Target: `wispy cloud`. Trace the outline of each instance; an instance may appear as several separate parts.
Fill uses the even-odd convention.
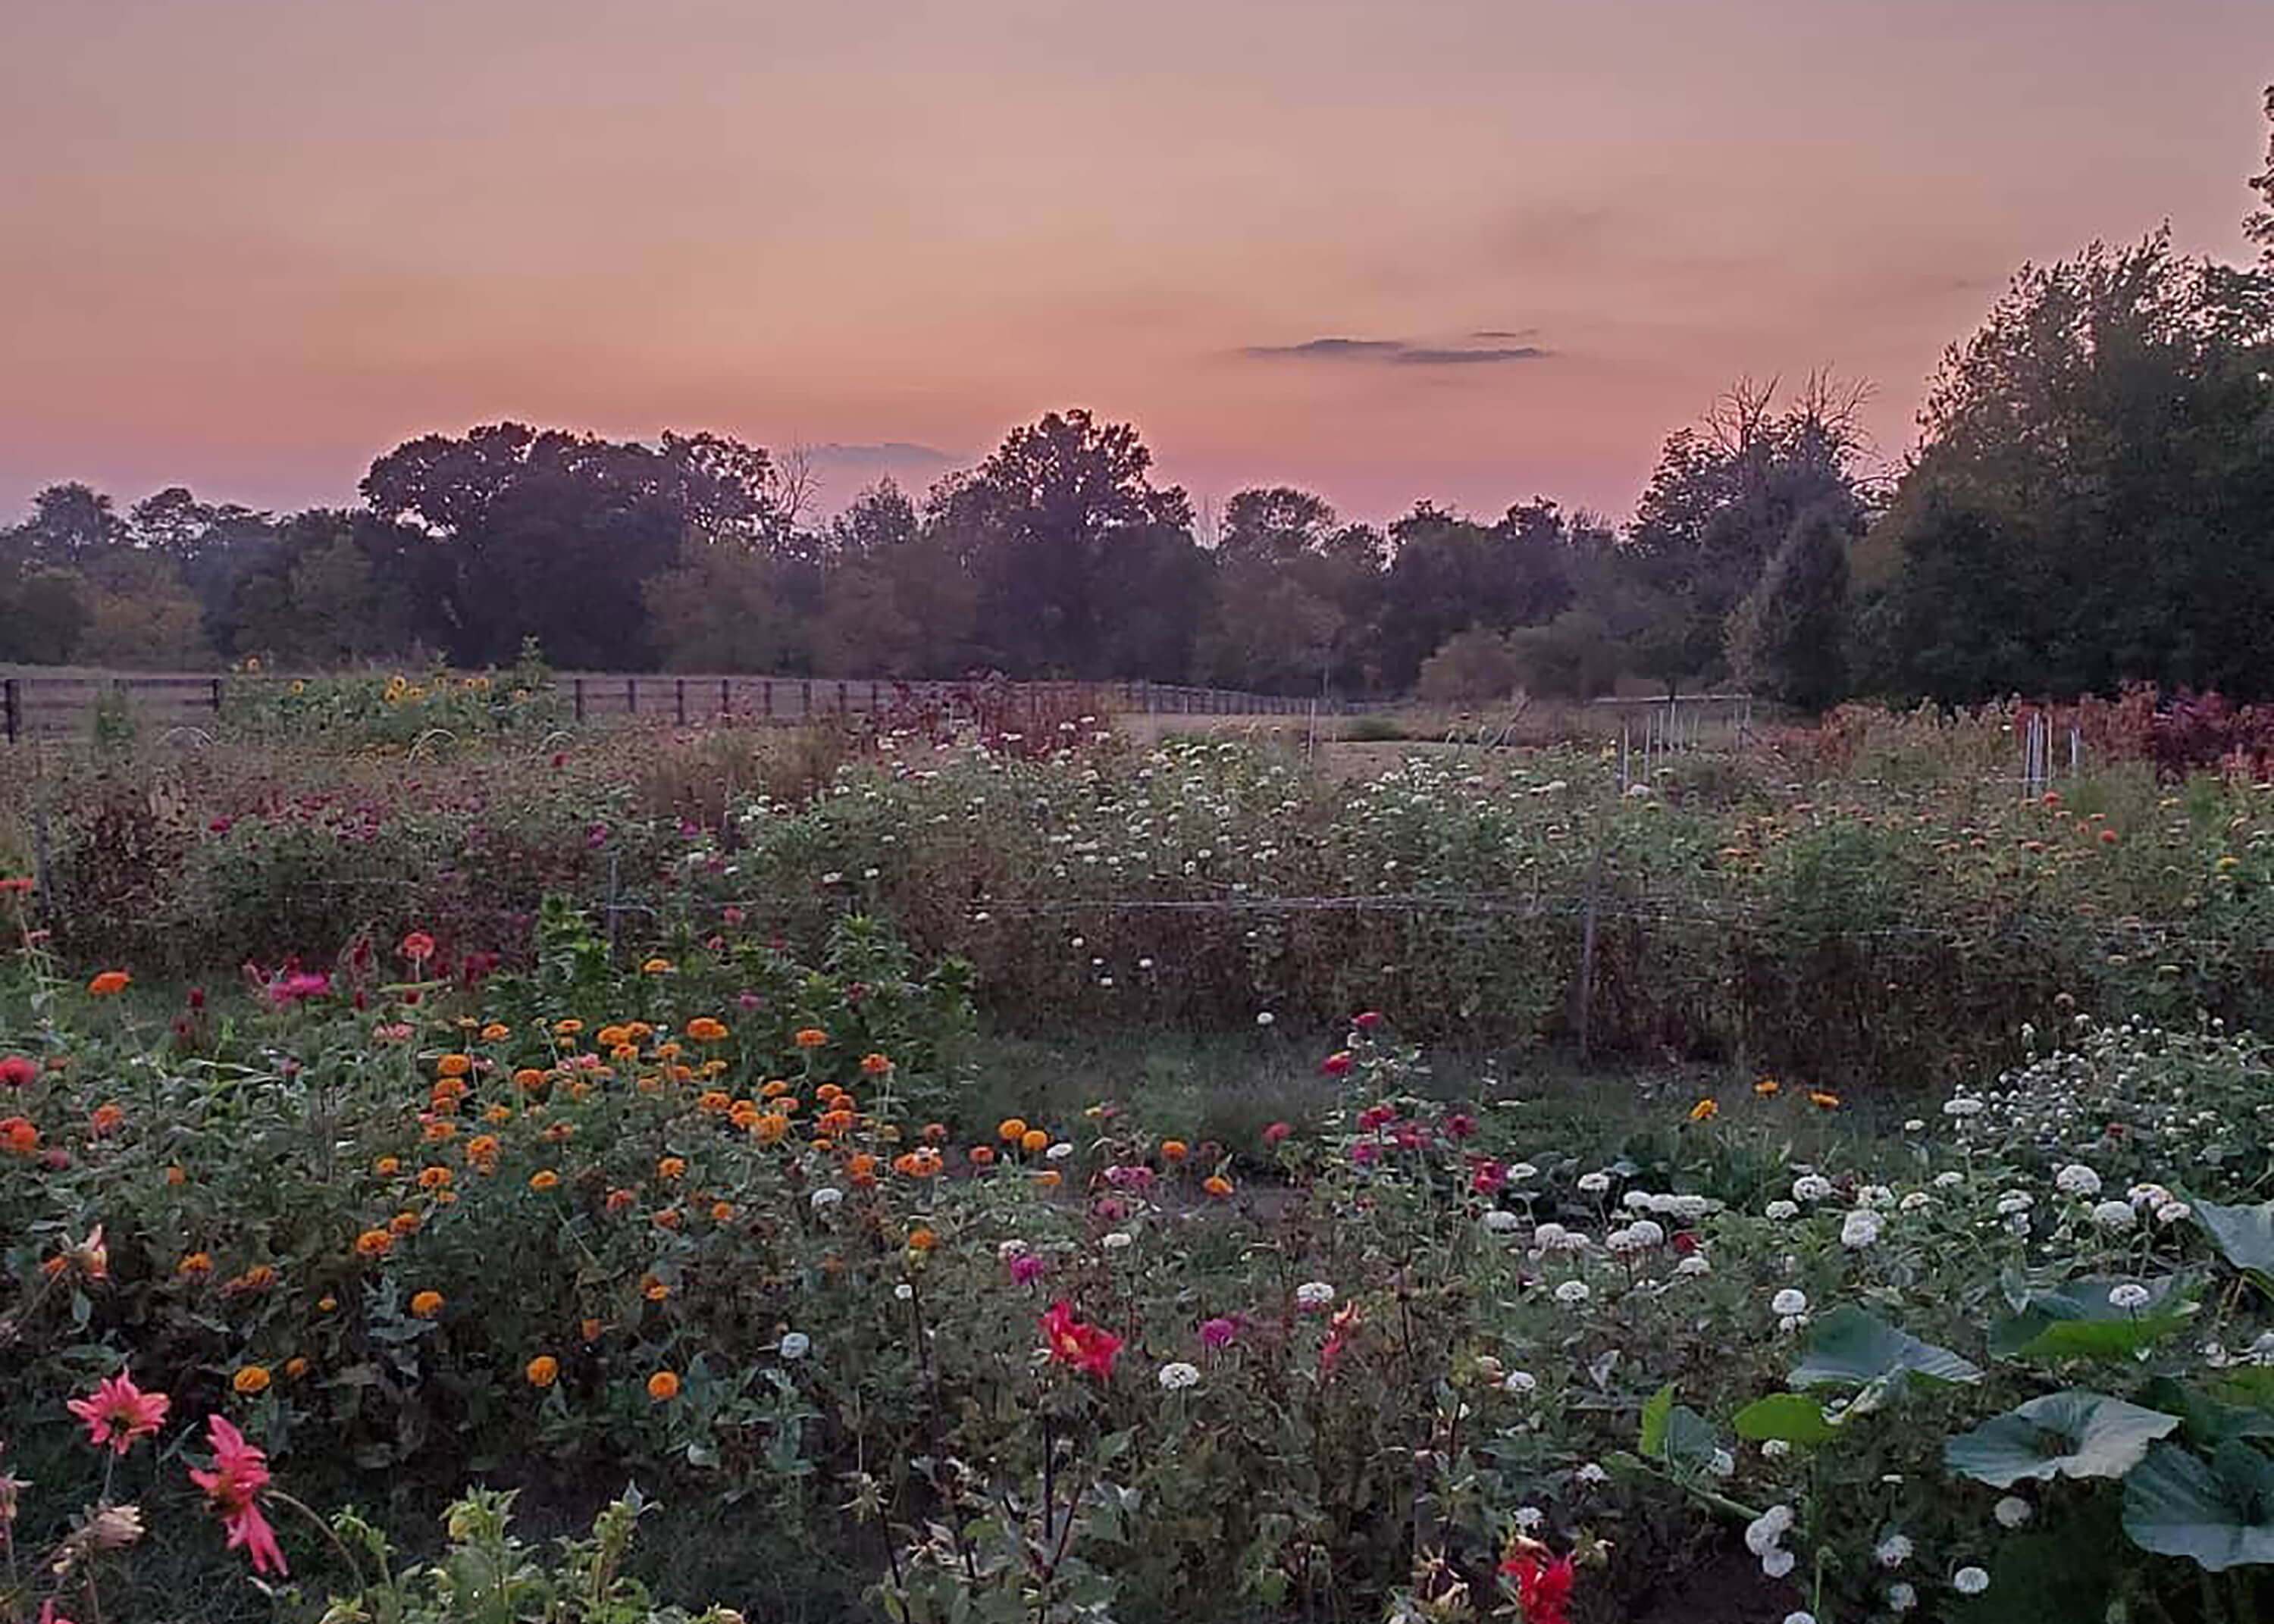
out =
[[[1291,344],[1246,346],[1239,352],[1246,358],[1269,360],[1345,361],[1431,367],[1501,364],[1547,358],[1553,351],[1532,343],[1495,343],[1483,347],[1459,347],[1422,343],[1406,340],[1322,337]],[[1530,330],[1522,333],[1505,331],[1478,332],[1470,336],[1475,341],[1519,339],[1532,337]]]

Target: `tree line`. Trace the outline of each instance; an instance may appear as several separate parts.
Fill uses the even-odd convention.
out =
[[[509,663],[529,636],[561,666],[887,677],[1148,678],[1277,692],[1484,699],[1517,691],[1585,696],[1633,675],[1676,689],[1724,682],[1808,709],[1858,693],[1956,703],[2002,695],[2108,691],[2130,680],[2262,698],[2274,682],[2274,142],[2247,226],[2262,258],[2242,267],[2178,254],[2165,234],[2020,270],[1980,327],[1946,353],[1920,416],[1918,443],[1893,470],[1875,463],[1858,424],[1862,389],[1818,375],[1791,391],[1743,383],[1667,442],[1631,522],[1622,526],[1539,497],[1485,519],[1422,503],[1385,529],[1345,521],[1319,495],[1287,486],[1242,490],[1203,528],[1185,490],[1162,482],[1135,428],[1068,410],[1014,430],[985,461],[914,496],[886,480],[825,522],[809,520],[796,469],[729,436],[667,433],[652,445],[506,423],[404,442],[373,462],[354,507],[275,515],[166,489],[124,508],[82,484],[50,485],[0,538],[0,660],[200,668],[222,661],[316,666],[419,658],[471,666]]]

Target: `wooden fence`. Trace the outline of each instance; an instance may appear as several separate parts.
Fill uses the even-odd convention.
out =
[[[1007,697],[1012,706],[1054,715],[1090,703],[1109,712],[1154,715],[1299,716],[1346,713],[1346,702],[1144,681],[1009,683],[907,682],[881,679],[564,673],[553,677],[554,689],[579,723],[643,718],[683,724],[790,725],[826,718],[894,712],[915,714],[968,711],[976,695]],[[205,675],[93,673],[64,674],[33,672],[0,679],[0,712],[6,741],[86,733],[104,695],[114,693],[145,728],[211,728],[245,688],[292,682],[290,673]]]

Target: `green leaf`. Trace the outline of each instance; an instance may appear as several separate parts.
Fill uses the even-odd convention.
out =
[[[2137,1397],[2148,1406],[2179,1416],[2187,1440],[2202,1447],[2213,1447],[2232,1439],[2274,1438],[2274,1410],[2253,1404],[2231,1405],[2166,1376],[2155,1378],[2142,1388]]]
[[[1950,1350],[1921,1341],[1852,1304],[1842,1304],[1820,1318],[1812,1329],[1803,1362],[1788,1377],[1794,1387],[1828,1385],[1863,1387],[1883,1382],[1894,1387],[1912,1377],[1944,1383],[1976,1383],[1982,1380],[1982,1370]]]
[[[1822,1405],[1799,1394],[1769,1394],[1747,1406],[1734,1417],[1735,1430],[1740,1438],[1756,1440],[1778,1440],[1792,1443],[1819,1445],[1832,1441],[1839,1436],[1839,1429],[1826,1417]]]
[[[1945,1463],[1952,1470],[2000,1489],[2027,1479],[2121,1477],[2141,1462],[2151,1443],[2168,1435],[2180,1425],[2180,1417],[2098,1394],[2073,1389],[2030,1400],[1945,1445]]]
[[[2192,1283],[2179,1275],[2134,1283],[2120,1277],[2084,1277],[2047,1289],[2027,1291],[2016,1304],[2017,1313],[1992,1328],[1990,1350],[1998,1357],[2043,1359],[2127,1357],[2181,1327],[2195,1311]],[[2135,1311],[2118,1308],[2110,1300],[2110,1293],[2122,1285],[2141,1284],[2149,1293],[2149,1301]]]
[[[1665,1442],[1665,1457],[1669,1465],[1686,1470],[1702,1470],[1711,1463],[1719,1449],[1718,1440],[1710,1423],[1698,1412],[1686,1406],[1675,1405],[1668,1417]]]
[[[2212,1573],[2243,1565],[2274,1563],[2274,1462],[2248,1443],[2231,1441],[2221,1446],[2208,1462],[2176,1446],[2158,1443],[2124,1482],[2124,1527],[2134,1544],[2157,1554],[2186,1557]]]
[[[2250,1207],[2225,1207],[2191,1197],[2186,1198],[2195,1219],[2210,1235],[2227,1261],[2253,1278],[2263,1290],[2274,1295],[2274,1201]]]
[[[1638,1447],[1644,1457],[1653,1459],[1665,1459],[1668,1425],[1675,1402],[1675,1384],[1668,1383],[1657,1391],[1643,1407]]]

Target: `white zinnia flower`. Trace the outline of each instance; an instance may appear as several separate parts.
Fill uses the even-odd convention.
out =
[[[1801,1209],[1794,1201],[1780,1199],[1768,1202],[1764,1210],[1765,1215],[1772,1221],[1785,1222],[1796,1216]]]
[[[1986,1571],[1980,1567],[1969,1565],[1960,1568],[1952,1575],[1952,1586],[1961,1594],[1969,1596],[1981,1594],[1989,1588],[1990,1579]]]
[[[1886,1537],[1875,1547],[1875,1558],[1883,1568],[1892,1568],[1899,1567],[1914,1554],[1913,1542],[1905,1535],[1896,1531]]]
[[[1762,1553],[1760,1557],[1761,1567],[1765,1575],[1772,1579],[1782,1579],[1793,1570],[1796,1560],[1793,1553],[1781,1546],[1776,1546]]]
[[[812,1208],[818,1213],[833,1207],[843,1199],[843,1192],[835,1187],[824,1186],[814,1190],[809,1199]]]
[[[1492,1208],[1483,1214],[1483,1227],[1490,1233],[1505,1235],[1520,1228],[1521,1220],[1518,1214],[1502,1208]]]
[[[1584,1281],[1571,1280],[1560,1283],[1555,1289],[1554,1296],[1558,1302],[1566,1305],[1576,1305],[1585,1302],[1590,1296],[1589,1289]]]
[[[1314,1280],[1298,1286],[1295,1296],[1298,1305],[1307,1308],[1322,1307],[1331,1303],[1336,1296],[1335,1289],[1330,1283]]]
[[[1579,1177],[1576,1184],[1582,1193],[1592,1194],[1601,1194],[1608,1190],[1611,1181],[1608,1174],[1600,1171],[1593,1171]]]
[[[1111,1231],[1103,1236],[1101,1240],[1101,1244],[1106,1251],[1116,1251],[1126,1249],[1133,1244],[1133,1235],[1125,1231]]]
[[[2150,1294],[2145,1287],[2135,1282],[2124,1282],[2112,1289],[2107,1297],[2112,1306],[2127,1312],[2143,1306],[2150,1301]]]
[[[787,1360],[797,1360],[806,1356],[811,1346],[809,1336],[803,1333],[792,1331],[783,1334],[777,1347],[779,1357]]]
[[[2133,1207],[2127,1201],[2108,1200],[2096,1204],[2091,1209],[2091,1219],[2096,1227],[2113,1232],[2129,1231],[2135,1227],[2136,1221]]]
[[[1794,1199],[1803,1203],[1818,1202],[1829,1198],[1834,1192],[1830,1181],[1819,1175],[1807,1174],[1796,1180],[1792,1187],[1791,1193]]]
[[[2098,1195],[2102,1188],[2102,1181],[2095,1169],[2080,1163],[2071,1163],[2060,1169],[2055,1177],[2055,1187],[2063,1194],[2079,1198],[2088,1198]]]
[[[1158,1373],[1159,1383],[1165,1389],[1174,1391],[1191,1387],[1197,1384],[1201,1375],[1197,1367],[1188,1362],[1178,1361],[1163,1365]]]
[[[1867,1208],[1858,1208],[1849,1212],[1843,1222],[1841,1235],[1841,1245],[1851,1250],[1862,1250],[1874,1244],[1880,1237],[1882,1222],[1878,1214]]]
[[[1503,1391],[1511,1395],[1523,1395],[1537,1391],[1538,1380],[1531,1372],[1520,1370],[1508,1372],[1502,1383]]]
[[[1746,1526],[1743,1538],[1748,1551],[1758,1556],[1765,1554],[1781,1542],[1784,1534],[1794,1525],[1795,1515],[1788,1505],[1780,1503],[1772,1506]]]
[[[1771,1312],[1781,1317],[1789,1317],[1807,1312],[1810,1300],[1803,1290],[1789,1287],[1778,1290],[1770,1301]]]
[[[1917,1598],[1915,1587],[1907,1582],[1898,1582],[1889,1586],[1886,1594],[1886,1601],[1890,1610],[1898,1613],[1906,1613],[1916,1607]]]
[[[1543,1251],[1552,1251],[1561,1247],[1569,1231],[1561,1224],[1550,1222],[1537,1225],[1533,1233],[1534,1244]]]
[[[1007,1263],[1027,1253],[1030,1248],[1023,1239],[1009,1238],[999,1243],[997,1249],[998,1260]]]
[[[1062,1141],[1050,1146],[1045,1153],[1048,1159],[1053,1161],[1063,1161],[1073,1155],[1075,1147],[1069,1142]]]
[[[1947,1169],[1936,1175],[1931,1182],[1937,1188],[1950,1189],[1958,1187],[1964,1183],[1964,1174],[1954,1169]]]

